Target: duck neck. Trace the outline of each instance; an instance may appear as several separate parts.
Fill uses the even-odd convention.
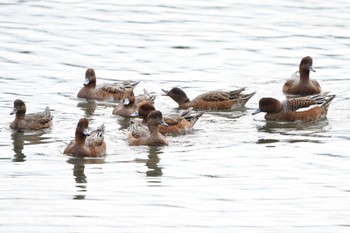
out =
[[[147,126],[147,116],[145,117],[143,117],[142,124],[146,124]]]
[[[158,125],[148,124],[149,132],[150,130],[151,135],[158,135],[159,133],[159,123]]]
[[[82,132],[79,131],[76,131],[75,136],[75,143],[79,144],[83,144],[84,146],[86,137]]]
[[[311,70],[307,69],[300,68],[299,71],[300,77],[300,81],[304,82],[308,82],[309,81],[310,71]]]
[[[85,87],[90,88],[95,88],[96,86],[96,80],[92,80],[94,81],[89,81],[89,83],[88,84],[84,84]]]
[[[139,113],[143,120],[142,121],[143,124],[147,125],[147,120],[148,116],[151,111],[140,111]]]
[[[191,101],[189,99],[187,96],[183,96],[185,97],[179,98],[176,102],[179,104],[185,104]]]
[[[19,120],[25,120],[25,113],[23,112],[17,112],[16,115],[16,119]]]
[[[283,111],[284,107],[282,103],[279,101],[276,103],[276,108],[274,112],[274,113],[278,113],[282,111]]]

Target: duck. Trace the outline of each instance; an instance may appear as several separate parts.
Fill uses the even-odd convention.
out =
[[[166,138],[159,131],[159,126],[162,125],[167,125],[163,120],[163,116],[161,112],[157,110],[155,110],[150,113],[149,114],[147,118],[147,124],[148,128],[145,127],[141,124],[131,124],[131,125],[127,134],[127,138],[129,146],[138,146],[142,145],[151,146],[164,146],[168,145],[168,142]]]
[[[202,94],[191,100],[187,97],[186,93],[182,89],[175,87],[168,91],[163,89],[161,90],[165,93],[162,95],[171,97],[174,101],[178,103],[178,109],[187,109],[192,107],[195,110],[205,110],[209,111],[222,110],[227,110],[229,109],[234,110],[239,109],[244,107],[247,102],[256,92],[253,92],[249,94],[244,94],[240,93],[246,88],[241,88],[236,90],[230,91],[213,91]]]
[[[134,105],[136,99],[133,90],[133,88],[125,88],[122,100],[119,103],[113,110],[112,113],[113,115],[117,115],[121,116],[126,117],[130,116],[137,108],[138,107]]]
[[[14,121],[10,123],[10,128],[22,131],[27,130],[39,130],[49,128],[51,128],[53,124],[52,122],[53,116],[51,115],[49,107],[46,107],[44,111],[42,112],[33,113],[29,114],[26,114],[26,106],[23,100],[19,99],[14,100],[14,104],[13,111],[9,114],[11,115],[16,114],[15,119]]]
[[[253,115],[257,114],[261,112],[266,112],[265,119],[271,121],[285,121],[290,122],[299,121],[306,122],[317,121],[325,118],[327,114],[330,103],[335,97],[337,95],[330,95],[326,92],[320,94],[309,96],[304,97],[288,98],[281,102],[275,98],[267,97],[261,98],[259,101],[259,107],[253,114]]]
[[[98,86],[96,86],[96,77],[95,70],[92,68],[88,68],[85,73],[85,80],[83,85],[84,85],[80,90],[77,95],[77,97],[82,98],[88,99],[88,100],[111,101],[119,101],[123,97],[124,89],[125,86],[130,86],[134,88],[139,82],[140,81],[130,81],[132,80],[122,81],[110,84],[102,84]]]
[[[191,114],[193,109],[192,107],[179,114],[163,115],[163,119],[167,126],[160,125],[159,128],[160,133],[165,134],[171,134],[175,135],[183,133],[187,133],[191,131],[195,124],[198,120],[205,112],[200,112],[195,114]],[[143,101],[138,105],[137,110],[129,116],[136,117],[138,116],[143,117],[141,123],[145,125],[147,124],[147,117],[152,111],[156,110],[153,104],[148,101]]]
[[[141,94],[135,97],[133,89],[133,87],[125,87],[124,90],[123,98],[122,99],[117,106],[113,109],[112,113],[113,115],[117,115],[125,117],[129,117],[132,114],[137,110],[137,104],[141,102],[146,101],[151,104],[153,105],[156,97],[156,94],[153,92],[149,93],[145,88],[144,90],[144,94]]]
[[[307,56],[303,58],[302,59],[299,66],[299,73],[298,71],[293,74],[292,77],[285,82],[282,89],[283,93],[287,95],[292,95],[303,96],[319,94],[321,93],[321,87],[319,83],[315,80],[314,79],[310,79],[310,71],[316,72],[314,68],[313,67],[313,59],[309,56]]]
[[[106,151],[106,144],[104,140],[104,132],[106,126],[102,125],[95,130],[90,133],[88,129],[89,123],[86,118],[81,118],[78,122],[75,133],[75,139],[70,142],[65,149],[63,153],[70,156],[79,157],[99,157],[105,155]]]

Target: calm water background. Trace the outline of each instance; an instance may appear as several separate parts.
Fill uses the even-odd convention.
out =
[[[261,232],[350,232],[350,154],[348,149],[350,137],[349,108],[350,1],[224,1],[118,1],[58,1],[2,1],[0,16],[0,113],[1,117],[0,128],[0,232]],[[166,147],[128,147],[126,140],[127,120],[111,115],[115,103],[89,102],[75,97],[81,87],[87,66],[95,68],[100,83],[129,79],[142,81],[134,92],[141,93],[143,88],[158,92],[156,107],[166,113],[177,112],[176,105],[170,98],[160,96],[161,88],[168,89],[175,86],[183,88],[191,98],[205,91],[220,89],[227,90],[244,86],[257,93],[242,111],[230,111],[205,114],[197,123],[191,134],[168,138],[170,145]],[[283,83],[297,69],[301,58],[307,55],[313,56],[316,73],[311,74],[325,90],[338,95],[331,104],[327,120],[316,123],[296,124],[266,123],[262,115],[251,116],[260,98],[266,96],[284,98],[281,92]],[[73,139],[76,123],[80,117],[88,117],[93,128],[105,122],[108,153],[106,157],[98,159],[81,159],[64,156],[62,152],[69,141]],[[24,99],[28,112],[40,111],[49,105],[54,116],[54,127],[47,131],[19,133],[9,129],[13,101],[18,98]]]

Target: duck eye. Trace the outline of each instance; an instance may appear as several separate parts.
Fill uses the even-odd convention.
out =
[[[260,105],[263,106],[268,106],[269,104],[269,102],[267,101],[261,101]]]

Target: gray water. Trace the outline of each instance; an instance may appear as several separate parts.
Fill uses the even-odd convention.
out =
[[[0,16],[0,113],[1,117],[0,130],[0,232],[7,232],[264,232],[349,232],[350,220],[349,121],[350,1],[201,1],[113,1],[58,1],[2,1]],[[175,101],[161,95],[161,88],[169,89],[175,86],[183,88],[191,98],[206,91],[247,87],[247,92],[258,91],[243,110],[205,113],[190,134],[173,137],[168,135],[169,147],[129,147],[126,140],[128,121],[111,114],[114,103],[87,101],[77,98],[76,94],[82,86],[85,70],[89,67],[95,68],[99,84],[128,79],[142,81],[134,91],[141,94],[143,88],[157,92],[156,107],[164,113],[177,113]],[[298,68],[301,58],[308,55],[313,56],[316,73],[310,74],[321,83],[323,90],[337,95],[330,106],[327,119],[316,123],[271,123],[263,120],[263,114],[251,116],[260,98],[268,96],[283,99],[282,85]],[[80,117],[88,117],[92,129],[105,122],[106,130],[107,156],[96,159],[70,158],[62,153],[68,142],[72,140],[77,122]],[[21,133],[9,129],[13,101],[18,98],[25,100],[28,113],[41,111],[48,105],[54,116],[53,128],[49,130]]]

